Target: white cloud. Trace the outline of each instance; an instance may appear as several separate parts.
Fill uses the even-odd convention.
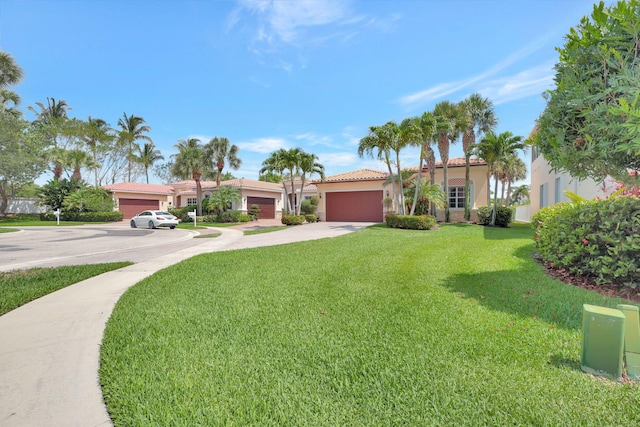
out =
[[[327,169],[339,167],[351,166],[356,164],[360,164],[361,160],[356,153],[348,152],[339,152],[335,153],[322,153],[318,155],[320,163]]]
[[[536,95],[540,96],[545,90],[550,89],[554,86],[554,72],[552,63],[522,71],[514,75],[491,80],[486,83],[486,86],[479,90],[482,95],[492,100],[496,106],[514,100]]]
[[[270,153],[277,150],[281,148],[287,149],[290,145],[285,139],[279,138],[272,138],[267,137],[263,138],[258,138],[251,141],[245,142],[241,142],[237,143],[238,147],[241,149],[253,152],[262,153]]]
[[[522,59],[530,55],[541,48],[548,39],[548,34],[536,40],[497,63],[485,71],[481,73],[463,80],[440,83],[426,89],[410,94],[402,96],[396,101],[407,109],[413,109],[462,90],[473,85],[478,86],[477,83],[489,84],[488,79],[496,75]],[[532,94],[525,95],[526,91],[521,91],[521,96],[509,100],[527,96]],[[499,81],[504,79],[496,79],[492,81]],[[517,91],[511,91],[515,95]],[[485,92],[483,95],[488,96]]]

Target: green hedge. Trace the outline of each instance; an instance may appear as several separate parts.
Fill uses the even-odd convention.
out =
[[[180,219],[180,222],[193,222],[193,220],[189,215],[188,217],[188,212],[192,212],[196,210],[196,206],[192,205],[191,206],[187,206],[180,208],[170,208],[168,212]],[[200,217],[198,217],[197,220],[200,221]]]
[[[303,215],[283,215],[281,219],[282,224],[287,225],[299,225],[304,223],[305,221],[305,216]]]
[[[421,230],[430,230],[435,226],[436,220],[434,216],[430,215],[426,215],[414,216],[406,215],[388,214],[386,217],[386,226],[393,228]]]
[[[592,278],[598,284],[611,283],[636,289],[640,286],[640,198],[628,197],[620,197],[604,200],[592,200],[583,202],[559,204],[541,209],[532,218],[536,244],[540,257],[554,267],[566,269],[574,275]]]
[[[319,222],[318,221],[318,217],[314,214],[306,214],[304,215],[306,222],[311,223]]]
[[[513,220],[514,214],[514,209],[508,207],[498,206],[496,212],[496,220],[495,225],[501,227],[508,227]],[[493,213],[493,206],[484,206],[479,208],[478,208],[477,212],[479,224],[484,225],[490,225]]]
[[[63,221],[86,222],[115,222],[122,221],[124,216],[123,212],[116,211],[110,212],[68,212],[62,211],[60,215],[60,220]],[[40,213],[40,221],[56,221],[56,215],[52,212]]]

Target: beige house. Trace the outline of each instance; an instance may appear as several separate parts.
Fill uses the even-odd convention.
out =
[[[391,185],[383,186],[389,173],[368,169],[362,169],[355,171],[326,177],[325,182],[315,181],[320,201],[318,208],[318,214],[321,221],[365,221],[382,222],[384,218],[383,198],[392,197]],[[451,158],[448,163],[448,174],[449,190],[448,199],[452,223],[464,221],[465,158]],[[487,195],[487,181],[486,177],[488,168],[484,161],[476,159],[471,159],[470,178],[470,186],[472,210],[472,221],[477,221],[476,208],[486,205]],[[436,165],[435,182],[444,187],[443,164],[439,161]],[[425,165],[421,174],[429,180],[429,172]],[[438,220],[444,221],[444,212],[438,211]],[[416,172],[418,167],[407,168]]]
[[[125,182],[114,184],[106,185],[102,187],[110,192],[116,204],[116,210],[123,212],[126,219],[130,218],[145,210],[167,210],[175,206],[174,201],[174,187],[170,185],[147,184],[137,183]]]
[[[111,192],[116,205],[116,209],[124,212],[124,218],[130,218],[144,210],[167,210],[173,207],[178,208],[197,204],[195,180],[184,180],[167,186],[163,185],[134,183],[121,183],[103,186],[107,190]],[[232,203],[232,209],[247,212],[254,203],[260,207],[260,219],[273,219],[278,218],[282,215],[283,193],[281,185],[267,182],[243,179],[235,179],[221,182],[221,186],[227,185],[239,188],[241,195],[241,201]],[[216,189],[216,181],[201,181],[203,197],[209,197]]]
[[[597,182],[591,179],[578,180],[567,173],[557,172],[553,172],[551,166],[540,152],[537,146],[532,146],[530,202],[529,211],[523,217],[529,216],[523,219],[528,221],[537,211],[544,207],[563,202],[568,200],[564,192],[566,190],[570,191],[586,199],[605,198],[613,192],[615,188],[612,179],[606,179],[602,182]]]

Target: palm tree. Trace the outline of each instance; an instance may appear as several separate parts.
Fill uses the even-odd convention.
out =
[[[241,199],[241,194],[240,190],[236,187],[224,185],[216,188],[216,191],[213,192],[209,200],[208,204],[208,208],[218,213],[226,211],[228,206],[233,202]]]
[[[493,175],[495,181],[494,198],[494,204],[492,216],[491,225],[495,227],[495,222],[497,210],[498,173],[497,166],[504,158],[516,152],[525,148],[525,144],[522,144],[522,136],[515,136],[510,132],[504,132],[498,135],[491,133],[487,134],[474,148],[474,152],[488,164],[488,176]]]
[[[164,160],[164,158],[153,142],[148,142],[143,144],[142,148],[138,146],[138,155],[134,155],[134,160],[138,163],[143,166],[145,173],[146,181],[147,185],[149,183],[148,172],[149,168],[153,166],[156,162],[160,160]]]
[[[418,193],[420,190],[420,185],[416,185],[422,182],[421,172],[422,174],[422,161],[428,159],[426,158],[434,153],[431,148],[431,144],[436,140],[436,122],[435,118],[431,112],[425,112],[421,117],[416,119],[416,124],[419,128],[419,133],[418,135],[422,142],[421,146],[418,170],[416,178],[415,193],[413,197],[413,203],[410,211],[410,215],[414,215],[417,204],[418,197]]]
[[[469,221],[471,212],[470,205],[470,158],[472,154],[472,148],[476,141],[476,137],[480,138],[487,133],[492,132],[497,124],[495,113],[492,102],[487,98],[483,98],[479,93],[474,93],[461,103],[462,108],[467,117],[467,125],[462,137],[463,149],[465,157],[465,210],[464,217],[466,221]]]
[[[2,101],[2,108],[14,115],[15,115],[17,110],[16,108],[20,101],[19,95],[7,87],[17,84],[22,80],[24,73],[23,69],[16,63],[14,58],[8,53],[0,50],[0,98]],[[13,105],[12,106],[8,104],[10,101]]]
[[[216,179],[216,185],[219,186],[221,181],[222,171],[225,166],[225,162],[228,162],[230,168],[237,170],[243,162],[237,157],[238,149],[237,145],[231,145],[229,140],[225,137],[217,138],[219,137],[213,137],[205,147],[207,157],[210,158],[217,170]]]
[[[118,120],[118,126],[120,126],[119,137],[120,143],[127,146],[128,166],[127,182],[131,182],[131,178],[132,162],[134,158],[134,144],[137,148],[136,140],[143,140],[152,142],[151,138],[145,134],[151,131],[151,127],[145,124],[146,122],[143,118],[132,114],[128,116],[125,112],[122,117]]]
[[[525,179],[527,175],[527,169],[526,165],[517,154],[512,153],[500,161],[497,166],[498,172],[503,180],[502,189],[502,199],[504,203],[504,206],[509,206],[511,201],[511,186],[513,182]],[[505,186],[505,182],[508,185],[506,190],[507,194],[506,201],[504,197]]]
[[[285,196],[287,194],[287,190],[284,178],[283,177],[286,166],[284,160],[288,151],[284,149],[279,149],[278,151],[272,152],[268,158],[263,161],[262,166],[259,172],[261,175],[268,174],[274,174],[280,177],[279,182],[282,184]],[[290,212],[292,211],[290,198],[287,198],[287,211]]]
[[[440,101],[434,108],[433,114],[436,117],[438,134],[438,150],[443,164],[444,184],[444,192],[448,195],[448,165],[450,145],[456,142],[461,132],[467,127],[466,122],[466,118],[459,104],[455,104],[448,101]],[[448,203],[445,207],[445,222],[450,222],[450,217]]]
[[[83,150],[77,149],[73,149],[71,150],[66,150],[64,155],[66,156],[65,163],[73,169],[71,180],[77,183],[80,183],[82,179],[81,173],[81,169],[84,167],[94,168],[94,164],[92,158],[90,154]]]
[[[114,140],[114,136],[110,127],[107,122],[102,119],[89,116],[85,126],[84,134],[82,138],[89,149],[92,156],[94,167],[94,174],[95,186],[98,187],[98,169],[100,165],[98,161],[98,153],[101,144],[108,144]]]
[[[408,188],[407,195],[408,198],[412,198],[416,197],[428,210],[429,205],[434,205],[438,208],[443,208],[446,204],[446,197],[440,185],[434,184],[430,184],[424,177],[419,184],[416,193],[415,189]],[[429,213],[422,209],[421,209],[425,213]]]
[[[404,197],[402,189],[402,180],[400,158],[400,151],[411,141],[415,141],[415,134],[412,122],[407,121],[403,130],[398,124],[393,121],[389,121],[384,126],[372,126],[368,135],[360,140],[360,144],[358,148],[358,153],[361,158],[365,152],[372,156],[375,149],[377,149],[377,158],[386,162],[389,172],[389,176],[396,176],[397,180],[397,188],[394,184],[392,187],[398,211],[399,214],[404,214]],[[391,165],[395,163],[398,173],[394,175]],[[392,150],[395,155],[395,161],[391,160],[390,155]]]
[[[511,202],[514,203],[520,203],[525,199],[529,199],[530,189],[529,185],[524,184],[519,186],[514,189],[511,195]]]
[[[285,172],[287,169],[289,172],[288,176],[289,176],[291,187],[291,198],[295,200],[295,189],[294,178],[299,175],[300,157],[303,152],[302,148],[292,148],[294,149],[284,150],[282,154],[282,160]],[[293,200],[291,202],[294,214],[297,212],[298,203]]]
[[[201,144],[199,139],[194,138],[190,138],[186,140],[179,140],[175,146],[180,152],[171,156],[175,158],[172,173],[181,179],[193,179],[196,184],[196,195],[197,203],[196,207],[198,216],[202,216],[202,195],[201,180],[202,176],[208,172],[206,158],[204,149]]]
[[[303,191],[305,184],[307,174],[311,175],[316,174],[320,175],[322,182],[325,179],[324,166],[317,162],[318,158],[315,154],[301,152],[299,158],[299,169],[301,181],[300,191],[296,210],[296,214],[300,216],[300,213]]]
[[[51,98],[47,97],[47,106],[40,102],[35,102],[40,111],[38,111],[33,107],[29,106],[28,109],[33,112],[36,116],[34,123],[44,129],[47,140],[53,145],[52,150],[48,153],[53,164],[53,169],[54,179],[59,179],[63,173],[63,163],[65,147],[59,147],[58,136],[64,132],[65,123],[69,120],[67,112],[70,108],[65,100],[56,101],[55,98]]]

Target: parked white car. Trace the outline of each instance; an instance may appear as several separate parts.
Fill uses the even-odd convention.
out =
[[[154,229],[160,227],[168,227],[171,229],[175,229],[179,222],[178,218],[168,212],[164,211],[146,210],[131,218],[130,224],[131,228],[146,227],[150,229]]]

